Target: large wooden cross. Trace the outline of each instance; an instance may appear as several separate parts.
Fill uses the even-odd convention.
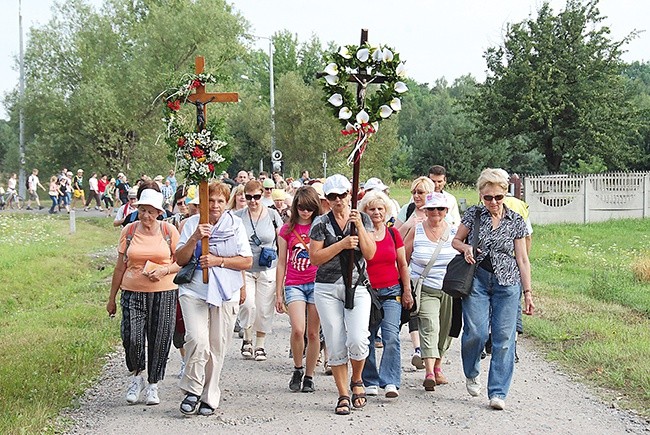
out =
[[[357,104],[360,110],[366,107],[364,103],[368,84],[380,84],[385,82],[385,76],[371,75],[367,74],[363,71],[358,71],[350,75],[347,81],[357,84]],[[360,169],[361,149],[358,146],[353,157],[353,172],[351,200],[351,208],[356,210],[358,196]],[[353,272],[355,265],[354,250],[350,250],[350,256],[349,267],[347,273],[349,283],[353,286],[352,279]],[[368,40],[368,29],[361,29],[360,47],[364,45]],[[350,235],[356,235],[356,227],[352,224],[350,228]]]
[[[233,92],[227,93],[210,93],[205,91],[205,86],[202,84],[196,88],[194,93],[188,96],[188,100],[197,106],[197,131],[199,132],[206,128],[207,116],[207,104],[214,102],[224,103],[229,102],[238,102],[239,98],[238,93]],[[199,185],[199,194],[200,224],[209,223],[209,207],[208,180],[202,180]],[[195,60],[195,72],[197,75],[204,72],[205,60],[204,56],[197,56]],[[209,238],[205,236],[202,240],[202,255],[207,255],[209,252]],[[203,271],[203,282],[208,283],[208,270],[206,267]]]

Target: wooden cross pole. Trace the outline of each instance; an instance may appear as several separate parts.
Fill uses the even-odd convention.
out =
[[[207,104],[214,102],[224,103],[229,102],[239,102],[238,93],[210,93],[205,91],[205,86],[202,84],[196,88],[194,93],[188,96],[188,100],[197,106],[197,131],[199,132],[205,129],[207,117]],[[199,194],[200,224],[209,223],[209,205],[208,184],[208,180],[202,180],[199,185]],[[205,60],[204,56],[197,56],[195,60],[195,72],[197,75],[204,72]],[[202,255],[207,255],[209,252],[209,240],[207,236],[202,239]],[[207,268],[203,270],[203,282],[208,283],[208,271]]]
[[[364,103],[367,87],[370,83],[379,84],[386,82],[383,76],[370,75],[358,70],[358,72],[350,75],[347,81],[357,83],[357,104],[360,109],[364,108]],[[351,208],[356,210],[358,195],[359,185],[361,149],[357,148],[353,160],[353,172],[351,200]],[[350,257],[348,273],[348,282],[353,286],[352,279],[353,272],[355,265],[354,250],[350,250]],[[368,40],[368,29],[361,29],[360,46],[363,46]],[[356,229],[354,225],[350,226],[350,235],[356,235]]]

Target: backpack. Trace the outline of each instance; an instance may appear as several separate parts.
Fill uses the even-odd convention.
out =
[[[30,180],[32,176],[31,174],[30,176],[26,178],[25,185],[27,191],[31,190],[30,189]]]
[[[413,202],[409,204],[406,211],[406,219],[407,219],[412,215],[415,210],[416,204]]]
[[[133,238],[139,222],[135,221],[132,226],[131,224],[128,228],[126,236],[126,244],[125,251],[123,257],[124,263],[127,263],[128,259],[127,252],[129,248],[131,242]],[[163,234],[163,236],[167,243],[170,251],[170,256],[173,256],[171,245],[171,238],[168,227],[165,223],[161,222],[161,231]]]

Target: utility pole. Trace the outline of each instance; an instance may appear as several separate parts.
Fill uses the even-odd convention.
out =
[[[19,183],[18,190],[19,194],[22,198],[26,198],[27,193],[25,187],[25,149],[24,126],[24,111],[23,106],[25,86],[24,56],[23,47],[22,13],[22,0],[19,0],[19,81],[19,96],[21,103],[19,106],[19,156],[20,160],[19,171]]]

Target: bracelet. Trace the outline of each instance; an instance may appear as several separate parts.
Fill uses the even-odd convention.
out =
[[[222,260],[220,266],[222,268],[226,267],[225,266],[225,258],[223,257],[221,257]]]
[[[528,289],[529,290],[525,290],[523,291],[524,295],[526,293],[532,293],[532,290]]]

